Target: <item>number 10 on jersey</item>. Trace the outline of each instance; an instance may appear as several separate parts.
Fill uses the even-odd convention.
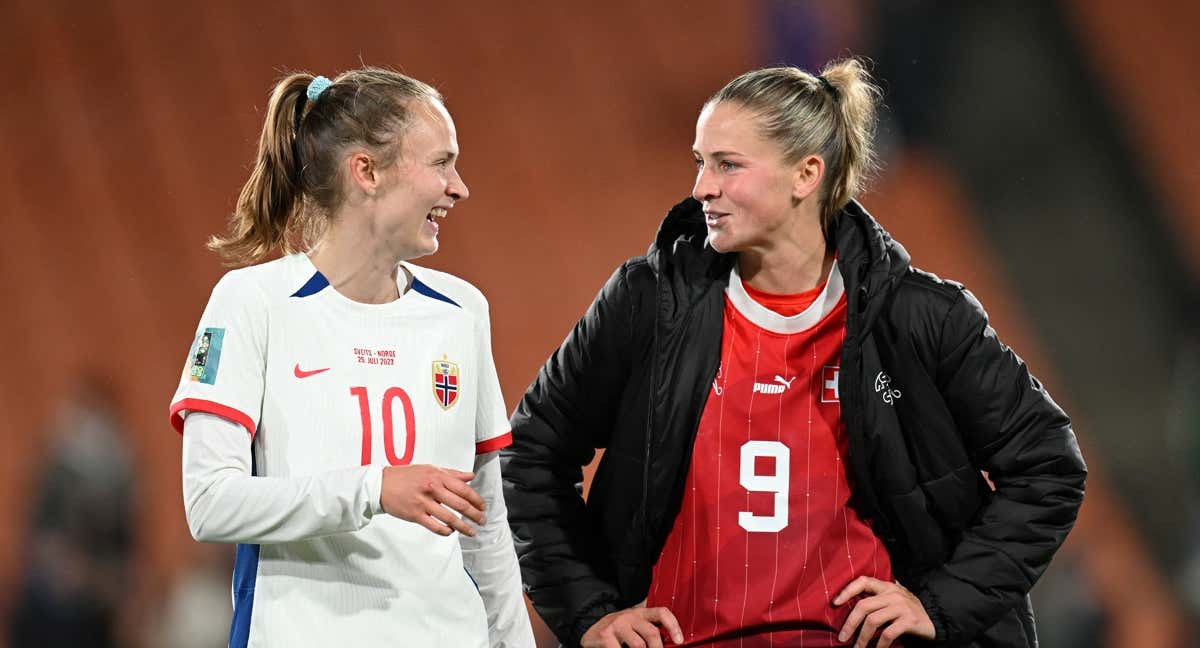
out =
[[[384,431],[384,448],[389,465],[409,465],[413,458],[415,439],[415,415],[410,396],[400,387],[390,387],[384,392],[382,400],[382,416]],[[357,398],[360,410],[362,430],[361,465],[370,465],[372,460],[372,419],[370,409],[370,402],[366,387],[359,386],[350,388],[351,395]],[[401,403],[404,415],[404,451],[402,456],[396,456],[393,408],[396,401]]]

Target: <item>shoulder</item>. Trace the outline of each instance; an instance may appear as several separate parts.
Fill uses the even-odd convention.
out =
[[[630,258],[623,262],[615,269],[603,288],[601,296],[610,299],[614,298],[625,299],[635,298],[640,295],[652,294],[657,280],[655,270],[646,256],[639,256]]]
[[[220,278],[213,290],[212,301],[235,301],[243,304],[248,308],[268,309],[275,304],[284,301],[301,290],[312,277],[311,267],[303,264],[296,254],[271,261],[229,271]]]
[[[977,311],[982,313],[982,306],[962,283],[940,277],[935,274],[911,266],[901,277],[897,284],[892,301],[892,313],[914,318],[935,318],[940,324],[954,312]]]
[[[909,268],[898,282],[888,310],[890,320],[896,328],[906,331],[918,348],[928,353],[934,353],[945,345],[970,334],[977,333],[987,326],[987,315],[982,305],[962,283],[940,277],[932,273],[915,268]]]
[[[940,277],[933,273],[911,266],[901,277],[897,287],[897,296],[909,300],[917,300],[947,307],[959,299],[966,291],[965,287],[960,282]]]
[[[657,278],[654,269],[645,256],[627,259],[613,271],[596,296],[585,318],[606,315],[637,318],[643,313],[652,313],[656,292]]]
[[[655,270],[648,256],[637,256],[628,259],[622,263],[618,270],[623,276],[626,281],[635,284],[639,287],[655,284]]]
[[[414,279],[412,289],[432,298],[460,308],[474,315],[486,315],[489,305],[482,291],[468,281],[449,273],[405,262],[405,266],[413,275]]]

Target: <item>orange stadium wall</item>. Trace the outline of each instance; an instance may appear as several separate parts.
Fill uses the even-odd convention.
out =
[[[0,565],[0,591],[9,598],[26,550],[31,497],[56,410],[92,376],[109,386],[135,460],[138,574],[122,587],[148,604],[198,550],[183,520],[178,439],[165,416],[198,318],[222,267],[202,243],[225,224],[253,155],[269,86],[286,69],[329,74],[364,63],[396,68],[440,87],[457,122],[462,154],[461,171],[473,194],[444,222],[440,253],[421,262],[456,273],[478,285],[491,301],[496,361],[510,408],[619,261],[644,251],[665,211],[691,189],[691,135],[696,113],[706,94],[754,62],[750,3],[691,1],[684,10],[626,0],[570,10],[563,3],[355,3],[352,13],[336,2],[236,3],[77,2],[16,0],[5,3],[0,22],[0,78],[5,79],[0,106],[0,195],[4,195],[0,338],[6,341],[0,380],[6,446],[0,461]]]
[[[27,550],[33,492],[42,460],[55,440],[46,433],[61,406],[97,380],[108,388],[134,457],[138,570],[124,587],[145,616],[182,566],[200,558],[183,518],[178,437],[167,424],[167,409],[200,313],[223,267],[202,243],[225,225],[254,153],[269,85],[288,69],[331,74],[363,63],[391,67],[432,83],[444,93],[458,128],[462,173],[473,194],[443,223],[440,253],[418,262],[452,272],[476,284],[491,302],[495,357],[510,408],[619,262],[646,249],[665,210],[690,191],[693,172],[690,150],[696,113],[706,96],[734,75],[763,62],[759,22],[764,1],[649,3],[621,0],[590,6],[540,0],[520,3],[400,3],[366,0],[353,7],[311,0],[265,5],[222,0],[186,7],[143,0],[92,2],[9,0],[0,11],[0,221],[3,238],[0,335],[7,348],[0,360],[0,391],[5,447],[0,460],[0,578],[0,614],[7,609]],[[1055,391],[1054,372],[1041,361],[1037,341],[973,225],[953,173],[917,151],[897,156],[889,173],[865,200],[926,269],[965,281],[986,304],[995,326]]]

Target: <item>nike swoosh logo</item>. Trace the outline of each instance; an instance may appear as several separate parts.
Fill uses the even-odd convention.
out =
[[[313,376],[329,370],[331,368],[325,368],[308,371],[305,371],[301,369],[298,363],[294,366],[294,374],[296,378],[301,379]]]

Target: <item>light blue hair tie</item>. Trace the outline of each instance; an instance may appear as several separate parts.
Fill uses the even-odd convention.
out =
[[[307,88],[306,94],[309,101],[314,101],[328,88],[333,84],[327,77],[318,75],[312,79]]]

